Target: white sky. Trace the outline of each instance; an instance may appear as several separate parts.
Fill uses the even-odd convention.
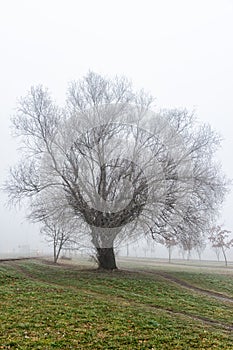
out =
[[[190,110],[195,109],[200,120],[209,123],[222,134],[224,141],[218,156],[228,177],[233,178],[233,166],[232,162],[233,138],[233,0],[225,0],[85,0],[0,0],[0,43],[1,47],[0,66],[0,95],[1,99],[0,110],[0,181],[5,180],[8,166],[13,165],[17,157],[15,141],[10,136],[10,117],[14,112],[17,98],[24,95],[31,85],[43,84],[49,88],[53,95],[61,104],[64,100],[67,83],[71,80],[82,77],[90,69],[96,72],[111,75],[122,74],[132,79],[136,86],[150,91],[156,98],[158,107],[186,107]],[[25,223],[24,214],[9,210],[4,207],[5,196],[1,194],[0,213],[0,251],[9,250],[30,242],[31,246],[36,247],[41,239],[36,228]],[[224,207],[221,222],[225,223],[228,229],[233,230],[233,194],[228,197]]]

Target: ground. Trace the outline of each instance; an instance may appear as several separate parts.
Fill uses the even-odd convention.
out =
[[[216,263],[191,263],[177,262],[169,265],[162,261],[145,259],[121,259],[119,263],[120,271],[108,272],[97,271],[87,260],[66,262],[55,265],[48,261],[40,260],[10,261],[0,263],[0,286],[1,302],[0,325],[0,349],[86,349],[173,349],[232,349],[233,339],[233,267],[225,268]]]

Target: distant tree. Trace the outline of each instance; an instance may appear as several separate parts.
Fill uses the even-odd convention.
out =
[[[228,263],[227,261],[227,258],[226,251],[232,247],[233,247],[233,239],[231,239],[229,238],[229,234],[232,232],[228,230],[222,228],[222,226],[218,225],[219,226],[214,226],[211,231],[211,233],[209,237],[210,243],[211,241],[212,246],[215,250],[218,249],[222,252],[225,262],[226,267]]]
[[[193,249],[195,244],[193,240],[193,237],[189,235],[187,235],[184,240],[183,239],[181,243],[180,241],[180,246],[184,253],[184,257],[186,252],[187,254],[187,260],[189,260],[191,256],[191,252]]]
[[[165,246],[168,250],[169,259],[169,263],[171,262],[172,254],[172,252],[173,248],[179,244],[179,242],[175,236],[171,233],[165,235],[158,240],[159,243]]]
[[[53,259],[55,264],[59,258],[61,251],[66,249],[68,250],[82,248],[84,247],[85,241],[83,233],[83,229],[79,220],[74,217],[73,213],[63,200],[63,199],[59,192],[54,189],[49,189],[31,203],[31,209],[27,219],[33,222],[38,222],[41,224],[40,231],[44,238],[53,248]]]
[[[220,261],[220,257],[221,251],[220,247],[214,247],[212,246],[213,249],[216,255],[218,262]]]
[[[200,261],[202,258],[202,254],[204,251],[206,247],[206,243],[204,238],[203,240],[200,240],[200,242],[195,248],[196,251],[198,255]]]
[[[53,246],[53,259],[55,263],[58,261],[62,249],[67,248],[75,247],[79,246],[80,248],[82,242],[81,237],[82,235],[76,223],[73,218],[68,218],[61,212],[59,216],[52,215],[54,216],[44,216],[44,218],[39,221],[42,223],[40,231],[46,241]]]
[[[186,232],[186,233],[182,240],[179,244],[184,253],[187,253],[187,260],[189,260],[191,256],[191,252],[194,250],[196,250],[199,255],[199,259],[200,257],[201,251],[203,250],[205,246],[204,244],[205,238],[202,232],[197,235],[195,235],[191,232]]]
[[[154,236],[166,237],[167,231],[185,246],[186,232],[191,232],[194,238],[210,224],[224,198],[226,187],[226,182],[214,160],[214,154],[220,142],[219,136],[207,125],[198,124],[193,115],[184,110],[164,110],[157,112],[151,111],[153,98],[142,91],[134,91],[130,82],[125,78],[108,79],[90,71],[83,79],[71,83],[68,90],[66,105],[61,109],[52,100],[47,90],[39,86],[31,89],[27,96],[21,99],[13,123],[16,135],[22,138],[23,146],[23,158],[18,166],[12,168],[5,187],[13,203],[28,198],[29,211],[39,221],[45,219],[36,208],[35,202],[40,201],[42,197],[54,205],[52,215],[58,216],[61,204],[78,221],[84,225],[86,236],[95,249],[99,267],[105,269],[116,269],[114,249],[118,241],[128,240],[150,233]]]
[[[54,262],[56,263],[59,257],[60,253],[66,242],[70,240],[70,236],[71,232],[67,231],[68,230],[64,228],[64,226],[59,223],[55,221],[50,219],[46,219],[45,221],[44,219],[43,225],[41,229],[41,232],[45,238],[45,239],[48,243],[53,245],[53,254]]]

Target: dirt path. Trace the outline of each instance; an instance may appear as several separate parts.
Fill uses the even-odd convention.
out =
[[[7,263],[14,267],[16,270],[26,277],[36,282],[43,283],[56,287],[62,288],[75,291],[81,291],[87,295],[92,296],[99,299],[104,301],[108,300],[111,302],[115,302],[119,305],[123,305],[128,306],[135,307],[139,310],[146,310],[150,312],[163,311],[171,315],[176,315],[182,317],[189,318],[196,321],[201,322],[205,324],[213,327],[222,328],[224,331],[231,332],[233,331],[233,325],[228,324],[197,315],[193,315],[185,312],[180,311],[176,311],[168,308],[156,305],[153,305],[141,302],[136,302],[128,296],[127,298],[122,297],[114,295],[108,295],[95,291],[88,290],[83,288],[79,288],[74,286],[67,286],[61,283],[50,281],[45,280],[47,279],[40,278],[25,270],[19,261],[8,261]],[[179,280],[170,275],[160,271],[155,273],[142,270],[136,272],[140,272],[144,274],[150,274],[158,275],[158,274],[162,277],[167,279],[172,282],[176,283],[190,289],[196,290],[200,292],[207,290],[205,290],[191,286],[182,281]],[[218,292],[218,299],[222,299],[222,295],[220,298]],[[131,270],[132,273],[136,271]],[[226,298],[224,296],[224,302]],[[211,293],[213,292],[207,291]]]
[[[224,294],[206,289],[198,287],[192,285],[187,282],[177,278],[166,272],[162,271],[150,271],[142,269],[138,269],[130,268],[128,269],[124,269],[124,271],[128,271],[141,273],[145,275],[148,275],[156,277],[156,276],[160,276],[165,279],[169,280],[169,281],[188,289],[197,292],[201,293],[203,295],[209,296],[219,300],[222,301],[226,302],[233,303],[233,297],[228,296]]]

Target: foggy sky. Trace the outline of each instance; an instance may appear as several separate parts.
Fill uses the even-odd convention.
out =
[[[228,177],[233,178],[232,152],[233,148],[233,44],[232,36],[233,30],[233,1],[229,0],[143,0],[111,0],[82,0],[39,0],[9,0],[1,3],[0,16],[0,39],[1,47],[0,70],[0,138],[1,146],[0,179],[1,183],[6,179],[8,166],[15,164],[18,157],[16,142],[10,134],[10,118],[14,113],[18,97],[24,96],[32,85],[42,84],[48,87],[54,97],[61,105],[64,101],[67,84],[71,80],[81,78],[90,69],[98,73],[110,75],[122,74],[132,79],[135,86],[151,92],[156,98],[157,108],[180,107],[195,111],[200,121],[210,123],[222,136],[224,140],[218,156]],[[33,249],[42,246],[38,228],[27,224],[24,211],[9,210],[5,206],[6,196],[1,193],[0,208],[0,251],[16,249],[20,245],[30,244]],[[233,195],[229,194],[223,209],[220,223],[224,223],[228,229],[233,231]]]

